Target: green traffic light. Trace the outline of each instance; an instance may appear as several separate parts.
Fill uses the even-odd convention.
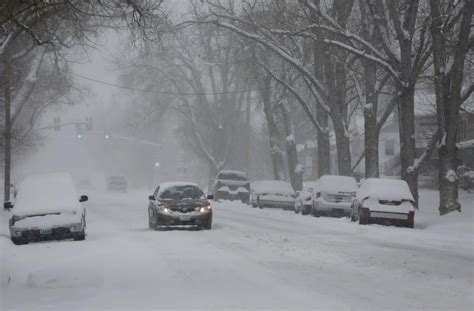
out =
[[[158,162],[155,162],[154,166],[157,167],[161,166],[159,165],[161,164],[157,161]]]
[[[109,139],[112,137],[108,134],[106,134],[105,133],[104,138],[108,140]]]
[[[82,134],[77,134],[76,138],[77,136],[77,139],[82,139],[83,135],[82,137]]]

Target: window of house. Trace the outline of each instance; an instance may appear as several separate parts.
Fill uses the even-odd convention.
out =
[[[395,153],[395,143],[394,139],[389,139],[385,140],[385,155],[388,156],[393,156]]]

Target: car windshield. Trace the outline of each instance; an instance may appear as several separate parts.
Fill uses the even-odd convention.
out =
[[[159,194],[159,199],[166,200],[173,200],[194,199],[203,199],[205,198],[204,194],[200,188],[192,185],[175,185],[177,186],[172,186],[165,189]]]

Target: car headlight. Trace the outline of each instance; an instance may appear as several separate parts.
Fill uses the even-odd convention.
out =
[[[211,205],[205,205],[207,206],[203,206],[199,208],[199,212],[201,213],[205,213],[211,210]]]
[[[162,213],[165,214],[170,214],[171,210],[167,207],[162,207],[158,210]]]

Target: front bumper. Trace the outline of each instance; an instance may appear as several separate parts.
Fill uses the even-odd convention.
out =
[[[218,191],[217,194],[216,199],[227,200],[239,200],[243,202],[249,202],[249,195],[246,191],[245,193],[243,192],[235,193],[224,191]]]
[[[81,222],[76,224],[72,224],[52,227],[53,228],[18,228],[14,226],[10,226],[10,234],[12,239],[20,239],[26,242],[30,242],[54,240],[72,239],[81,237],[84,233],[84,228]]]
[[[158,213],[156,216],[156,226],[180,226],[184,225],[191,226],[204,226],[212,223],[212,211],[210,211],[205,213],[188,215],[186,215],[190,213],[178,213],[166,214]]]

